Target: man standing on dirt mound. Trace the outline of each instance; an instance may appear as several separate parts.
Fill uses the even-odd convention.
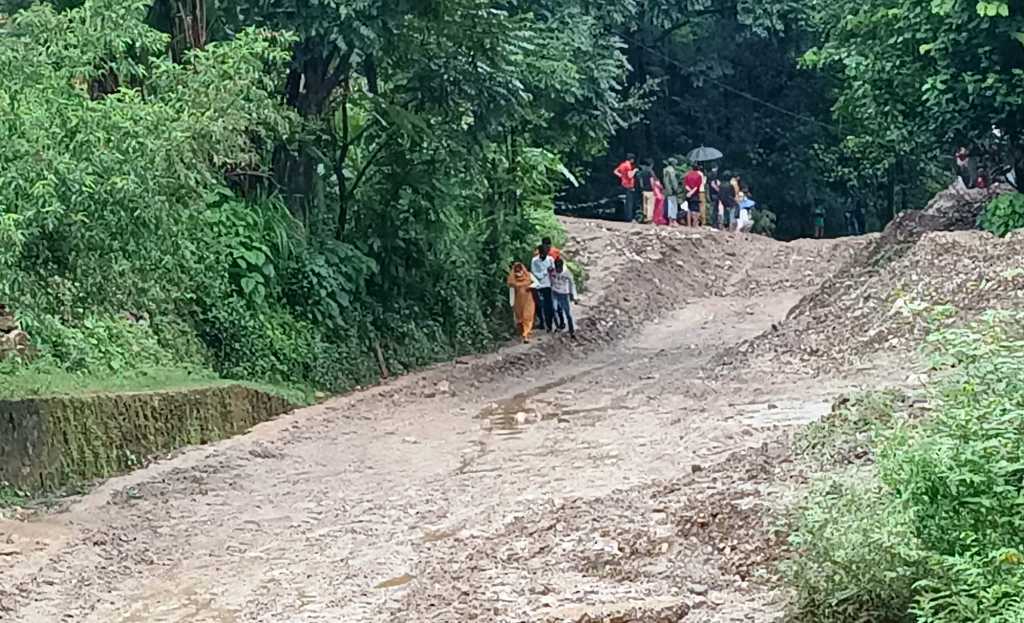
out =
[[[551,237],[543,237],[540,245],[534,251],[533,258],[539,257],[541,248],[546,248],[548,252],[547,254],[553,264],[561,257],[561,252],[558,248],[553,246]],[[540,329],[543,324],[543,302],[538,291],[535,288],[532,292],[535,306],[535,329]]]
[[[638,200],[635,177],[637,171],[636,162],[636,156],[630,152],[622,163],[614,170],[614,174],[619,180],[621,186],[625,192],[625,200],[623,208],[622,220],[625,222],[631,222],[635,217]]]

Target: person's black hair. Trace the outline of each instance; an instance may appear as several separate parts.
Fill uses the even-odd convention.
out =
[[[633,153],[627,153],[626,158],[627,161],[631,161],[629,160],[635,161],[637,156]]]
[[[550,237],[545,237],[541,240],[542,245],[546,245],[550,246],[552,245],[552,241]]]
[[[644,161],[644,165],[647,166],[653,167],[655,163],[653,159],[651,158],[646,158]]]
[[[554,266],[557,268],[564,267],[564,260],[560,257],[554,261]]]

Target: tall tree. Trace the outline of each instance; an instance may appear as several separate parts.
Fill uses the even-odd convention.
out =
[[[836,78],[836,118],[850,128],[850,141],[864,161],[873,163],[913,160],[915,154],[934,154],[944,150],[946,164],[951,164],[953,150],[959,144],[999,147],[992,130],[996,127],[1004,138],[1002,154],[993,153],[991,157],[1018,168],[1024,163],[1024,1],[939,0],[920,2],[912,0],[872,0],[853,6],[820,1],[814,4],[814,28],[821,38],[820,46],[808,52],[805,61],[809,66],[831,72]]]

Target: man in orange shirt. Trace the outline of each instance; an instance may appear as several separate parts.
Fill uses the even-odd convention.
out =
[[[627,222],[632,221],[635,217],[638,195],[636,191],[636,183],[635,176],[637,171],[636,162],[636,156],[633,154],[628,154],[625,161],[619,164],[613,173],[620,181],[621,186],[625,191],[625,198],[623,220]]]

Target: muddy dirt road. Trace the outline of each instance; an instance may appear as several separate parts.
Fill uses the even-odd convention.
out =
[[[0,523],[0,620],[33,623],[64,621],[111,623],[572,621],[618,615],[629,621],[766,621],[779,609],[774,595],[757,582],[755,560],[761,543],[727,546],[706,536],[708,525],[754,525],[774,495],[734,457],[772,462],[772,442],[785,430],[819,417],[849,383],[776,368],[770,360],[733,370],[709,364],[721,351],[767,330],[860,244],[804,241],[793,244],[710,232],[656,231],[604,223],[569,221],[573,253],[587,260],[593,277],[579,344],[556,337],[432,369],[263,424],[245,436],[185,452],[103,485],[59,513]]]

